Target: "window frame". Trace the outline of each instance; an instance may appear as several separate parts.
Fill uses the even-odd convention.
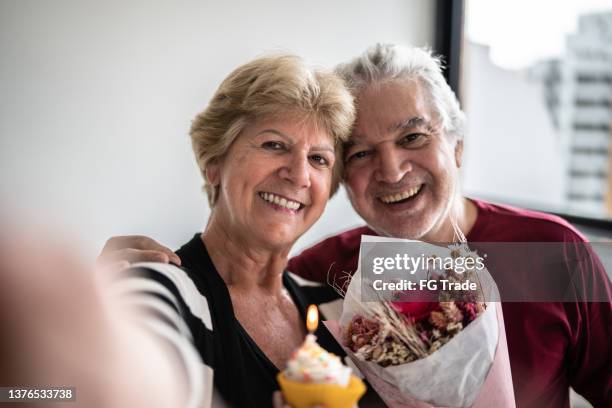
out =
[[[436,0],[436,10],[434,44],[433,51],[442,58],[445,65],[444,76],[460,102],[462,102],[461,73],[463,63],[462,55],[464,36],[465,10],[465,0]],[[590,217],[569,213],[548,210],[520,203],[507,203],[532,210],[551,213],[563,218],[588,234],[612,239],[612,219]],[[509,202],[506,200],[501,200],[491,197],[489,201],[498,202]]]

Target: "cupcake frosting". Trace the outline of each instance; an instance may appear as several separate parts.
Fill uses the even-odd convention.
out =
[[[287,365],[285,372],[287,378],[294,381],[308,383],[335,384],[342,386],[346,386],[350,380],[351,370],[349,367],[343,365],[339,357],[333,354],[328,352],[319,346],[314,335],[308,334],[302,346],[293,353]]]

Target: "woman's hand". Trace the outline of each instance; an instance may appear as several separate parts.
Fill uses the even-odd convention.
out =
[[[133,235],[129,236],[116,236],[109,238],[97,259],[98,265],[105,268],[120,265],[126,266],[130,263],[141,262],[150,262],[173,263],[180,266],[181,262],[180,258],[170,249],[164,246],[151,238],[144,236]]]
[[[112,293],[111,289],[98,285],[90,266],[78,256],[73,245],[41,227],[14,226],[0,217],[3,227],[0,233],[0,319],[2,334],[0,338],[0,385],[48,387],[53,384],[77,388],[77,406],[98,407],[127,406],[137,408],[158,408],[181,406],[188,387],[182,377],[183,369],[175,360],[175,352],[144,328],[136,312]],[[56,403],[58,408],[73,406],[74,402]]]
[[[275,391],[273,394],[272,398],[273,402],[273,408],[290,408],[290,406],[286,404],[280,391]]]

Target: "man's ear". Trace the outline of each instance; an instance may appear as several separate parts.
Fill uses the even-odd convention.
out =
[[[455,151],[455,159],[457,168],[460,168],[462,164],[463,145],[463,141],[462,139],[458,139],[456,140]]]
[[[215,158],[208,162],[205,169],[205,175],[207,182],[211,185],[215,187],[220,184],[220,170],[221,164],[219,158]]]

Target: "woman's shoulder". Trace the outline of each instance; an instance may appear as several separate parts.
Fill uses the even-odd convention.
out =
[[[171,264],[148,262],[134,264],[123,273],[127,276],[117,285],[123,285],[133,292],[140,292],[155,296],[170,306],[183,316],[189,314],[202,323],[208,330],[212,330],[211,306],[207,292],[202,285],[197,285],[193,278],[193,274],[187,269]]]
[[[214,356],[209,351],[213,340],[213,322],[207,297],[198,290],[188,271],[175,265],[159,263],[136,263],[121,272],[112,285],[114,297],[134,310],[140,311],[137,315],[141,325],[151,332],[152,337],[161,339],[172,347],[184,370],[185,381],[189,389],[189,407],[201,403],[205,406],[210,406],[213,395],[213,378]]]

